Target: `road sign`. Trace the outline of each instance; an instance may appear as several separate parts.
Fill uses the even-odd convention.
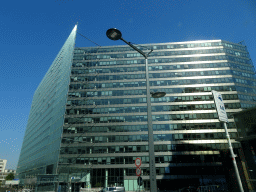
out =
[[[141,159],[140,158],[136,158],[135,163],[136,167],[140,167],[141,165]]]
[[[80,179],[82,178],[78,177],[71,177],[72,181],[73,180],[77,179],[75,180]]]
[[[136,169],[136,175],[139,176],[141,175],[141,170],[138,166]]]
[[[137,180],[137,184],[140,186],[144,185],[143,184],[143,180],[142,177],[139,176]]]
[[[219,118],[219,119],[221,122],[225,122],[228,123],[228,118],[226,113],[225,108],[222,97],[222,95],[216,91],[212,90],[212,91],[214,98],[216,106],[217,111]]]

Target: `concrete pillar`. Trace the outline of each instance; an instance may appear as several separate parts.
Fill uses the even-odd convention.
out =
[[[105,173],[105,187],[108,187],[108,170],[106,168]]]

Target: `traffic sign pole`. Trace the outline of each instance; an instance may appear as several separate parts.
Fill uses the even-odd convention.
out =
[[[236,160],[235,158],[236,156],[233,151],[232,145],[231,143],[229,134],[228,134],[226,122],[224,122],[224,124],[227,140],[228,142],[231,155],[233,164],[235,169],[235,171],[239,185],[240,191],[243,192],[244,192],[241,180],[237,166]]]
[[[218,116],[219,116],[219,121],[222,122],[223,122],[226,135],[232,159],[235,170],[235,171],[239,186],[241,192],[244,192],[241,180],[237,166],[237,164],[235,158],[236,156],[233,151],[232,145],[230,139],[229,133],[228,132],[226,123],[228,122],[228,118],[226,113],[224,104],[223,99],[221,94],[216,91],[212,90],[212,92],[214,99]]]
[[[137,183],[139,186],[139,190],[140,192],[140,187],[142,182],[142,178],[140,177],[141,173],[141,168],[140,170],[141,163],[141,159],[140,158],[136,158],[135,161],[135,166],[137,167],[136,170],[136,175],[138,176]]]

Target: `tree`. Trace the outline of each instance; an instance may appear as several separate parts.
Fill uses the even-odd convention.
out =
[[[99,182],[97,183],[96,183],[95,187],[101,187],[103,185]]]
[[[14,173],[10,173],[6,176],[5,180],[13,180],[14,178]]]

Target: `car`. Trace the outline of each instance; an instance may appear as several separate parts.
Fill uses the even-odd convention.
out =
[[[125,192],[125,188],[123,187],[108,187],[103,189],[99,192]]]

